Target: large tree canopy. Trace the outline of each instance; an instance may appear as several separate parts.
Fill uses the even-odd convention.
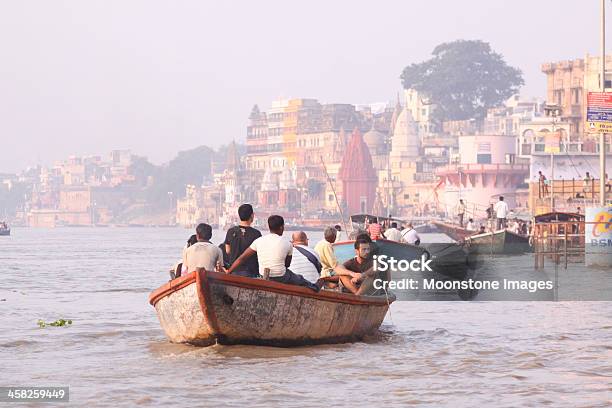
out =
[[[404,88],[411,88],[420,92],[432,103],[436,105],[434,114],[436,120],[460,120],[484,117],[488,108],[498,106],[519,90],[520,86],[524,84],[521,71],[506,64],[502,55],[493,51],[488,43],[477,40],[460,40],[441,44],[433,50],[431,59],[420,63],[414,63],[404,68],[401,77]]]

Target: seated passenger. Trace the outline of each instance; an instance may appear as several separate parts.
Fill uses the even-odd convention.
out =
[[[228,255],[228,262],[230,266],[254,242],[258,238],[262,236],[261,232],[251,226],[254,220],[254,216],[253,207],[249,204],[242,204],[238,209],[238,213],[240,220],[239,225],[231,228],[227,231],[225,242],[225,251]],[[235,275],[257,278],[259,275],[258,255],[254,255],[246,259],[239,269],[233,272]]]
[[[372,218],[374,219],[370,220],[369,225],[367,228],[367,232],[368,232],[372,240],[376,240],[380,238],[382,233],[382,226],[378,223],[378,219],[376,218]]]
[[[267,269],[269,279],[281,283],[307,287],[315,291],[319,291],[322,283],[315,284],[307,280],[301,275],[296,274],[288,269],[292,259],[293,248],[290,242],[282,238],[284,230],[284,218],[278,215],[273,215],[268,218],[268,224],[270,233],[255,240],[238,258],[225,273],[230,274],[238,268],[248,258],[256,253],[258,258],[259,268],[259,274],[265,276]]]
[[[355,273],[348,270],[338,263],[332,244],[336,241],[337,231],[334,227],[326,227],[324,231],[324,239],[318,242],[315,246],[314,250],[319,257],[321,264],[322,264],[321,277],[329,281],[339,282],[338,276],[347,276],[351,278],[358,277]],[[326,286],[330,288],[336,287],[332,282]],[[330,278],[336,278],[334,279],[328,279]]]
[[[397,229],[398,225],[396,222],[392,222],[390,228],[386,230],[383,234],[384,238],[391,241],[400,242],[401,240],[401,233],[398,228]]]
[[[192,245],[197,242],[197,238],[195,234],[191,235],[182,251],[181,260],[171,269],[170,274],[172,280],[186,274],[187,270],[183,263],[184,256],[186,249]]]
[[[466,230],[471,231],[476,231],[476,226],[475,226],[473,218],[469,218],[468,222],[466,226]]]
[[[183,255],[183,264],[187,271],[189,273],[197,270],[203,268],[208,271],[221,271],[222,269],[223,256],[221,250],[215,245],[210,242],[212,235],[212,226],[201,222],[196,228],[196,232],[197,242],[186,249]]]
[[[305,278],[311,282],[316,283],[320,277],[322,266],[319,257],[314,250],[307,246],[309,241],[306,233],[302,231],[292,233],[292,244],[294,249],[290,266],[291,271],[297,274],[301,274]]]
[[[402,238],[402,242],[417,246],[420,245],[420,238],[418,234],[411,223],[409,223],[405,229],[401,231]]]
[[[377,274],[374,270],[371,242],[363,237],[361,237],[356,240],[354,245],[356,256],[344,263],[344,267],[348,270],[358,274],[358,276],[354,278],[350,278],[346,276],[341,276],[340,279],[347,290],[356,295],[362,295],[372,289],[374,280]]]

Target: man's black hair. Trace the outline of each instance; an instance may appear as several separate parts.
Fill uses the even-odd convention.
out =
[[[271,215],[268,219],[268,226],[270,231],[272,232],[276,232],[280,230],[284,225],[284,220],[282,216],[278,215]]]
[[[392,228],[397,228],[397,226],[398,226],[396,222],[392,222],[391,225]]]
[[[187,245],[188,247],[196,243],[197,241],[197,237],[194,233],[193,235],[191,235],[187,242]]]
[[[368,240],[362,237],[358,237],[358,239],[356,239],[354,246],[355,249],[359,249],[360,245],[363,244],[371,244],[372,240]]]
[[[212,237],[212,227],[209,225],[205,223],[200,223],[196,228],[196,233],[199,238],[204,240],[207,241],[211,239]]]
[[[248,204],[242,204],[238,209],[238,214],[241,221],[248,221],[253,214],[253,209],[252,205]]]
[[[361,240],[370,243],[372,243],[372,239],[371,238],[367,232],[363,232],[359,234],[358,234],[355,239],[356,239],[356,243]]]

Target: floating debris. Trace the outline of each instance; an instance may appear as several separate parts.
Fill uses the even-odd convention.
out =
[[[40,319],[39,319],[37,323],[40,328],[43,328],[47,326],[59,327],[64,326],[70,325],[72,324],[72,320],[68,319],[70,320],[61,319],[51,322],[46,322]]]

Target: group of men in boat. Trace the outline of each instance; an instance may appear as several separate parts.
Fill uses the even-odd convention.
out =
[[[402,229],[399,230],[398,223],[394,221],[390,222],[389,228],[385,229],[378,221],[376,217],[370,219],[366,219],[367,229],[363,232],[367,232],[371,239],[375,240],[381,238],[392,241],[410,244],[411,245],[420,245],[420,237],[418,233],[411,222],[407,223]]]
[[[496,204],[491,204],[486,210],[486,217],[490,224],[489,228],[499,230],[506,229],[517,234],[526,235],[530,235],[531,222],[527,223],[517,219],[511,222],[508,221],[510,211],[508,205],[505,201],[503,196],[500,196]],[[466,212],[466,206],[462,198],[460,199],[456,211],[460,227],[464,228],[468,231],[472,231],[476,234],[486,233],[486,227],[482,224],[477,228],[473,218],[469,218],[467,224],[464,225],[464,221]]]
[[[285,226],[283,217],[274,214],[267,219],[269,232],[266,236],[253,227],[254,213],[251,204],[243,204],[238,208],[239,224],[229,229],[223,243],[218,246],[212,243],[212,227],[204,222],[196,226],[196,234],[191,236],[183,250],[182,261],[171,274],[173,278],[202,269],[252,278],[261,278],[282,283],[306,287],[316,292],[322,289],[338,290],[360,295],[370,294],[376,275],[373,266],[373,257],[376,247],[368,233],[358,234],[354,243],[355,257],[342,264],[338,262],[332,246],[336,242],[338,229],[330,226],[324,229],[324,238],[311,249],[307,234],[303,231],[293,232],[291,242],[283,237]]]

